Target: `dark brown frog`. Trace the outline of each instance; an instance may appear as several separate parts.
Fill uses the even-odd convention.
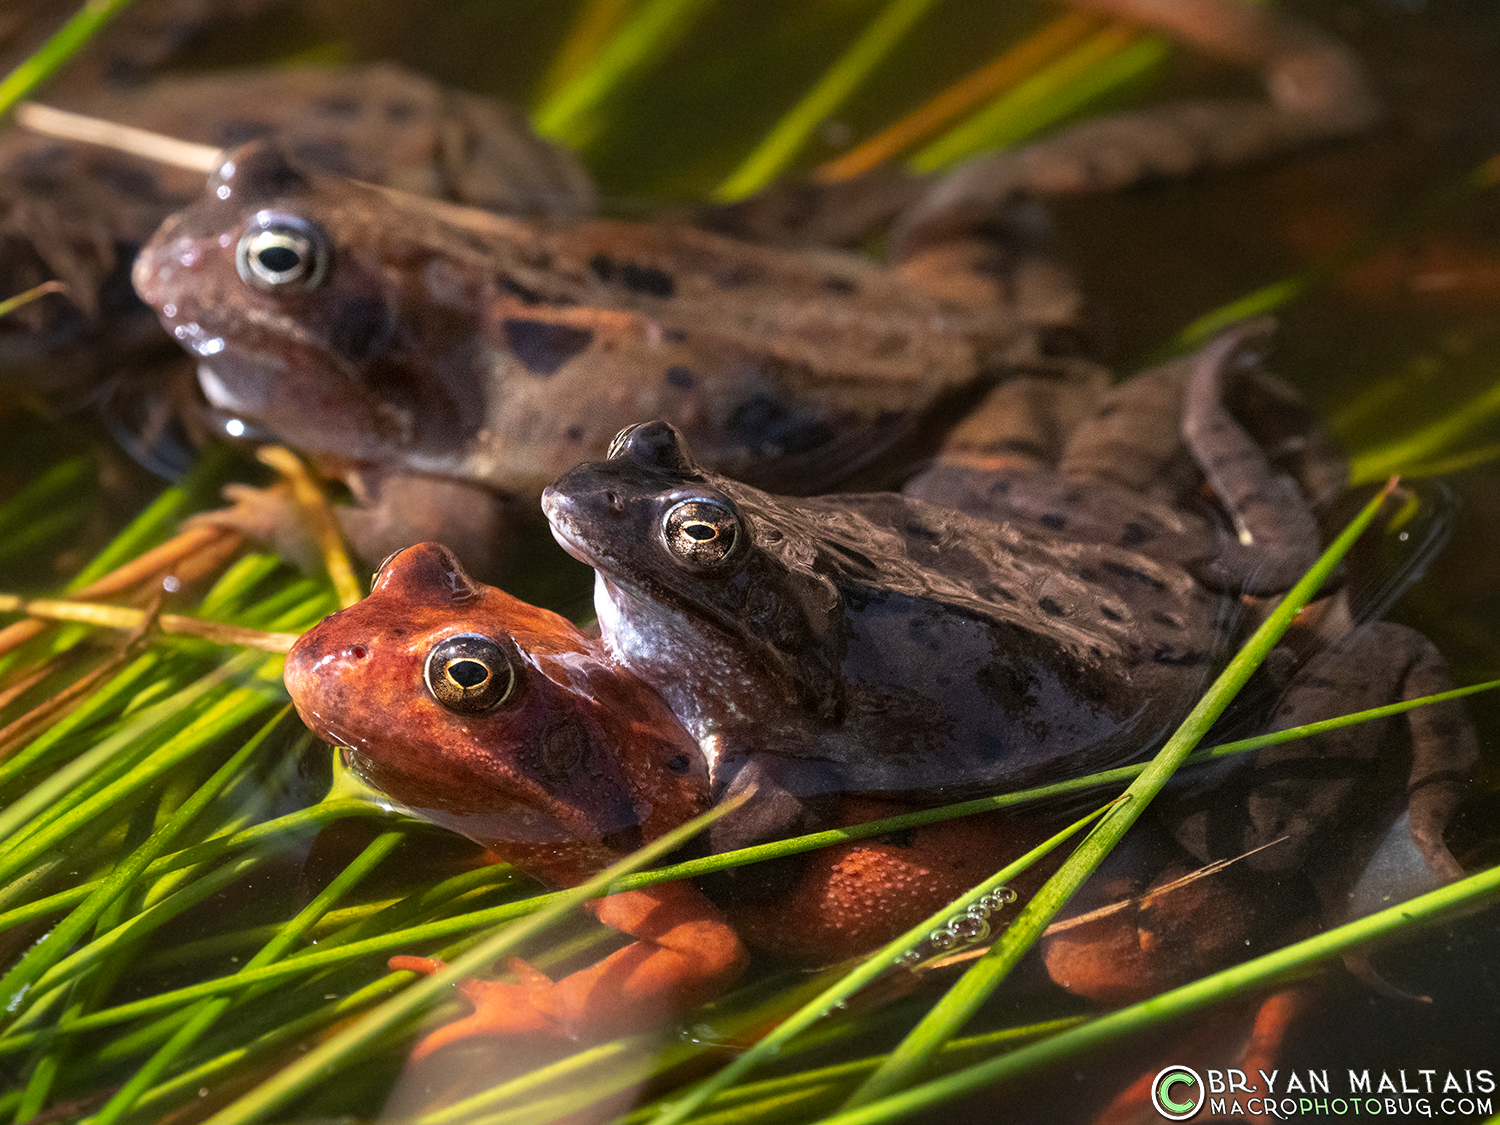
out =
[[[966,411],[969,419],[945,440],[946,451],[982,455],[1022,448],[1048,459],[1106,381],[1102,369],[1076,356],[1078,297],[1036,239],[996,243],[1005,204],[1026,191],[1115,186],[1152,173],[1253,156],[1369,124],[1377,111],[1351,55],[1335,41],[1265,11],[1205,0],[1179,6],[1115,0],[1097,5],[1209,39],[1215,48],[1266,73],[1273,100],[1149,113],[1089,127],[971,167],[948,180],[879,194],[887,208],[833,207],[873,222],[901,203],[894,269],[823,250],[778,249],[705,233],[685,223],[520,223],[410,200],[314,172],[273,147],[236,152],[214,176],[201,200],[165,225],[137,261],[135,286],[199,360],[205,393],[240,423],[296,445],[350,484],[364,510],[348,521],[366,558],[436,534],[485,574],[508,523],[526,518],[542,483],[577,460],[601,454],[616,429],[647,416],[681,427],[710,468],[798,494],[856,481],[892,483]],[[1237,137],[1221,145],[1216,123]]]

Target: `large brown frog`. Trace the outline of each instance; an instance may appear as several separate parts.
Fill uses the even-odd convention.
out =
[[[1048,459],[1106,381],[1102,369],[1076,357],[1078,297],[1036,239],[996,243],[997,215],[1021,192],[1113,187],[1144,176],[1248,157],[1368,125],[1377,111],[1352,55],[1334,41],[1265,10],[1222,1],[1094,0],[1091,6],[1132,13],[1190,36],[1266,73],[1271,101],[1181,108],[1110,120],[977,165],[945,181],[879,192],[885,210],[851,205],[845,192],[817,211],[884,219],[901,202],[894,269],[829,251],[786,250],[707,233],[684,223],[525,223],[421,203],[315,172],[272,147],[234,152],[197,203],[164,225],[136,262],[135,287],[198,360],[207,397],[239,421],[299,447],[350,484],[364,510],[348,520],[362,554],[373,559],[416,538],[439,534],[480,572],[488,572],[507,523],[529,518],[542,484],[579,459],[599,455],[621,425],[658,416],[682,428],[707,466],[765,486],[807,494],[854,480],[891,482],[963,412],[978,408],[945,442],[950,451],[979,455],[1024,448]]]

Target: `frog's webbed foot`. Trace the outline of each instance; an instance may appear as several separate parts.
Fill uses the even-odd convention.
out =
[[[472,1014],[443,1026],[425,1036],[412,1051],[411,1060],[419,1061],[443,1047],[476,1036],[558,1035],[560,1030],[542,1001],[554,982],[522,960],[515,958],[506,961],[506,968],[519,978],[519,984],[469,978],[458,983],[458,990],[475,1009]],[[446,968],[445,963],[434,959],[409,956],[397,956],[389,959],[388,967],[393,970],[408,970],[432,975]]]
[[[1234,865],[1199,866],[1149,816],[1118,846],[1068,908],[1067,915],[1047,930],[1044,958],[1049,976],[1068,991],[1110,1005],[1130,1003],[1213,971],[1231,956],[1242,953],[1282,921],[1290,899],[1266,894],[1265,879]]]
[[[591,966],[554,981],[525,962],[511,958],[506,967],[519,978],[515,983],[465,979],[458,988],[475,1007],[474,1014],[434,1031],[416,1047],[412,1057],[419,1060],[446,1045],[476,1036],[539,1035],[563,1039],[590,1038],[642,1030],[652,1027],[720,993],[739,977],[748,959],[744,947],[722,913],[695,888],[685,883],[666,883],[593,901],[587,908],[604,923],[638,939]],[[390,959],[391,968],[433,973],[444,966],[426,958],[398,957]]]
[[[1156,26],[1262,74],[1269,99],[1208,101],[1166,105],[1086,122],[1030,145],[967,164],[936,184],[923,200],[904,217],[893,242],[906,251],[979,227],[1018,194],[1070,194],[1117,189],[1153,177],[1182,177],[1196,171],[1268,157],[1317,140],[1351,134],[1374,125],[1381,108],[1353,51],[1333,37],[1266,8],[1227,0],[1069,0],[1075,4]]]

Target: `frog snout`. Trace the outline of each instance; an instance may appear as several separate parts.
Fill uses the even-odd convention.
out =
[[[322,703],[334,694],[342,696],[353,680],[371,666],[372,646],[364,639],[350,639],[331,636],[320,625],[302,636],[287,654],[283,676],[286,687],[299,711],[306,719],[326,709]]]

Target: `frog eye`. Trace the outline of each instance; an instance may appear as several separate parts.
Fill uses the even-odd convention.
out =
[[[327,237],[318,225],[295,216],[277,212],[261,211],[252,219],[237,246],[236,263],[239,274],[246,283],[259,289],[310,289],[319,284],[326,272],[330,256]]]
[[[668,510],[662,523],[662,538],[670,552],[683,562],[705,567],[716,566],[729,558],[740,538],[739,521],[735,513],[727,504],[714,500],[699,498],[681,501]]]
[[[473,715],[491,710],[509,697],[515,686],[516,670],[506,652],[491,638],[475,634],[461,634],[446,639],[434,647],[428,655],[423,677],[433,696],[447,709],[458,714]]]
[[[606,452],[606,458],[613,458],[620,455],[624,451],[629,438],[640,426],[640,422],[628,426],[619,431],[612,440]]]

